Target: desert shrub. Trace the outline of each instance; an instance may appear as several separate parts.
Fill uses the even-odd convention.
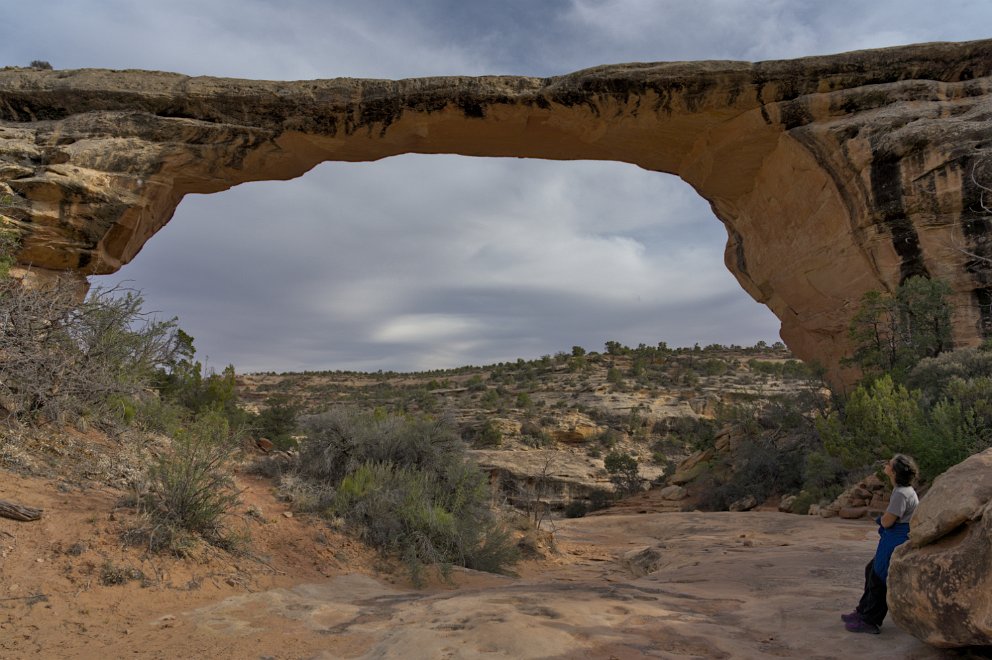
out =
[[[841,460],[847,469],[868,465],[898,452],[911,454],[919,464],[921,480],[928,482],[950,467],[976,452],[992,446],[992,378],[986,375],[966,379],[959,376],[951,358],[942,355],[939,362],[932,362],[912,371],[927,389],[927,394],[895,383],[888,374],[859,386],[836,412],[817,424],[827,453]],[[975,356],[964,356],[963,361],[971,361]]]
[[[947,394],[948,387],[952,380],[967,381],[977,378],[988,377],[992,372],[992,347],[985,346],[981,348],[966,348],[945,352],[935,357],[922,359],[909,373],[906,384],[910,388],[920,390],[925,402],[931,405]]]
[[[759,404],[752,400],[743,400],[738,402],[728,403],[721,401],[716,404],[716,423],[721,426],[733,426],[746,436],[753,438],[759,436],[762,430],[760,420],[761,409]]]
[[[828,504],[834,500],[843,490],[843,486],[839,486],[827,491],[812,491],[804,490],[799,493],[793,503],[790,512],[796,514],[804,515],[808,514],[811,506]]]
[[[604,466],[610,476],[610,480],[614,484],[616,496],[621,497],[638,492],[641,486],[641,479],[639,475],[637,459],[628,453],[614,450],[607,454],[604,459]]]
[[[563,512],[564,517],[572,519],[584,517],[588,511],[588,508],[585,501],[577,499],[571,501],[565,508]]]
[[[829,454],[821,448],[817,448],[806,453],[802,468],[803,491],[824,497],[841,487],[847,475],[847,471],[840,459]]]
[[[804,456],[801,451],[793,450],[782,451],[773,445],[760,441],[751,441],[742,443],[735,455],[735,464],[725,479],[717,481],[705,491],[705,495],[700,504],[701,508],[712,510],[725,510],[734,502],[750,496],[761,502],[774,494],[796,491],[802,484],[802,463]]]
[[[553,446],[554,440],[551,434],[545,429],[539,427],[527,433],[522,433],[521,439],[524,444],[537,449],[547,448]]]
[[[696,418],[684,416],[657,421],[652,429],[655,434],[670,434],[676,442],[681,442],[696,450],[705,450],[713,447],[715,441],[717,426],[715,421],[705,418]]]
[[[493,448],[497,448],[501,446],[503,441],[503,434],[498,425],[492,419],[488,419],[475,429],[470,430],[469,435],[470,441],[473,447],[478,449]]]
[[[588,511],[595,511],[607,508],[611,505],[611,493],[603,489],[595,489],[590,493],[588,507]]]
[[[464,446],[457,434],[443,421],[424,417],[407,419],[392,415],[342,408],[302,418],[301,427],[307,440],[300,445],[299,471],[302,476],[334,485],[363,465],[369,463],[387,463],[431,471],[433,467],[445,465],[453,454],[461,454]]]
[[[717,376],[726,373],[729,369],[728,364],[723,360],[719,358],[708,358],[697,362],[696,369],[705,376]]]
[[[142,430],[172,436],[179,431],[188,420],[189,414],[187,410],[176,404],[157,395],[141,396],[135,400],[135,415],[133,420]]]
[[[489,508],[489,490],[486,475],[467,459],[462,441],[447,421],[424,418],[410,419],[345,410],[339,410],[303,419],[306,438],[301,445],[298,474],[335,490],[331,511],[355,526],[366,541],[385,552],[403,557],[415,581],[420,579],[425,566],[434,565],[445,573],[453,565],[492,571],[504,571],[516,558],[508,537]]]
[[[200,537],[217,544],[225,544],[229,538],[223,527],[223,520],[239,500],[225,466],[232,453],[232,445],[229,441],[227,420],[214,413],[202,416],[190,425],[175,434],[171,451],[159,455],[148,468],[148,492],[141,498],[141,510],[147,522],[141,533],[153,550],[167,549],[182,555],[193,538]]]
[[[792,393],[770,396],[758,416],[758,422],[764,428],[779,432],[802,431],[810,429],[813,425],[815,417],[811,416],[812,412],[822,409],[826,404],[817,390],[811,389],[805,389]]]
[[[112,586],[125,584],[132,580],[145,580],[145,575],[141,570],[128,566],[123,566],[115,564],[108,559],[104,563],[100,571],[100,582],[105,586]]]
[[[503,405],[503,400],[498,390],[496,389],[489,389],[480,397],[480,404],[485,408],[492,411],[499,410]]]
[[[608,428],[593,437],[593,442],[600,447],[604,449],[613,449],[622,436],[621,432]]]
[[[0,353],[5,357],[0,363],[0,400],[8,415],[23,419],[44,418],[61,422],[82,416],[103,420],[114,419],[114,404],[125,398],[139,396],[157,368],[170,360],[175,348],[175,321],[156,321],[142,310],[143,300],[139,293],[122,289],[94,289],[84,301],[79,301],[79,282],[70,278],[60,278],[44,289],[30,289],[9,278],[0,280]]]
[[[15,263],[15,254],[20,245],[20,236],[19,232],[5,227],[0,227],[0,280],[8,279],[10,269]],[[8,201],[8,196],[0,197],[0,208],[7,205]],[[4,220],[4,216],[0,214],[0,221]]]
[[[29,68],[44,70],[52,70],[53,68],[51,64],[47,61],[39,60],[34,60],[30,62]]]
[[[255,433],[270,440],[279,449],[289,449],[296,445],[292,435],[297,431],[298,425],[299,407],[291,403],[288,397],[275,397],[268,400],[266,407],[251,419],[249,423]]]

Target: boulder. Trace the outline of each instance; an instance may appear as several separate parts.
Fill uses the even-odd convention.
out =
[[[555,440],[563,443],[572,444],[584,443],[603,432],[605,427],[598,425],[586,415],[578,412],[569,412],[556,419],[554,425],[550,430]]]
[[[699,473],[704,465],[712,459],[714,454],[712,449],[698,451],[693,454],[680,463],[669,481],[673,484],[678,485],[683,485],[693,480]]]
[[[659,496],[664,500],[672,501],[676,501],[684,499],[688,496],[688,492],[685,487],[677,485],[671,485],[664,488],[659,492]]]
[[[839,517],[845,519],[857,519],[862,518],[867,514],[867,510],[864,506],[856,507],[852,506],[850,507],[843,507],[838,512]]]
[[[729,511],[734,512],[739,512],[748,511],[756,507],[758,503],[757,499],[753,495],[749,495],[732,503],[728,508]]]
[[[943,648],[992,645],[992,448],[953,467],[936,479],[929,492],[922,499],[913,521],[909,541],[895,550],[888,578],[888,602],[893,620],[901,627],[928,644]]]
[[[797,495],[787,495],[782,498],[779,504],[778,509],[780,512],[791,513],[793,505],[797,499]]]
[[[649,574],[657,570],[661,567],[663,558],[662,552],[663,546],[658,547],[647,547],[640,550],[631,551],[625,554],[622,559],[622,564],[636,577],[641,577]]]

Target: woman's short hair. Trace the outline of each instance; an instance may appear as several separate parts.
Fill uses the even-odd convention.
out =
[[[890,461],[895,478],[896,486],[900,487],[905,486],[911,486],[919,474],[919,470],[914,460],[909,456],[902,454],[895,454]]]

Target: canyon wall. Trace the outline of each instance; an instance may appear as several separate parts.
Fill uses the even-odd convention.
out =
[[[846,326],[865,290],[894,290],[905,277],[920,273],[944,279],[952,286],[956,343],[971,346],[992,331],[992,231],[983,186],[992,186],[992,40],[956,44],[938,43],[760,63],[721,61],[609,65],[551,78],[502,76],[425,78],[395,81],[344,79],[287,82],[222,79],[143,71],[5,69],[0,72],[0,210],[5,224],[20,231],[19,265],[34,277],[68,269],[82,275],[112,273],[135,257],[146,242],[169,221],[184,194],[220,192],[245,181],[295,178],[325,160],[368,161],[406,153],[445,153],[471,156],[614,160],[681,177],[706,199],[728,232],[725,263],[752,298],[768,306],[782,322],[781,336],[798,356],[827,365],[835,381],[845,379],[838,361],[850,351]]]

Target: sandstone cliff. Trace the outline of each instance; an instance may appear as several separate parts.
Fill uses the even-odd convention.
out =
[[[325,160],[367,161],[410,152],[543,158],[617,160],[680,176],[708,200],[729,234],[725,262],[747,292],[782,319],[782,337],[798,356],[830,365],[839,379],[838,359],[848,352],[846,326],[861,294],[870,289],[892,290],[910,274],[927,274],[949,280],[954,291],[956,341],[972,345],[992,329],[989,213],[984,210],[981,183],[992,185],[990,126],[992,122],[992,40],[957,44],[927,44],[786,61],[665,63],[604,66],[548,79],[503,76],[429,78],[397,81],[342,79],[290,82],[232,80],[138,71],[8,69],[0,72],[0,194],[5,218],[24,233],[19,261],[36,274],[69,268],[82,274],[111,273],[127,263],[170,218],[184,194],[217,192],[246,181],[295,178]]]

